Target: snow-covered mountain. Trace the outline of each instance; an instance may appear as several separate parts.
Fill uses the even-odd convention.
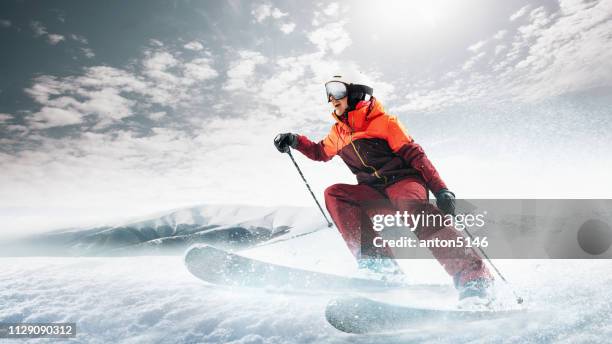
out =
[[[325,227],[325,223],[316,209],[300,207],[266,207],[239,205],[201,205],[187,208],[176,209],[128,221],[107,225],[82,228],[63,229],[34,235],[15,241],[0,243],[0,255],[58,255],[62,256],[85,255],[128,255],[151,254],[180,254],[190,245],[196,243],[210,243],[220,247],[245,248],[272,240],[278,240]]]

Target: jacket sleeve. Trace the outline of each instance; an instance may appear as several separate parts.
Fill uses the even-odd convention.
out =
[[[300,135],[298,137],[298,141],[296,149],[309,158],[316,161],[328,161],[334,157],[337,153],[336,145],[333,142],[332,136],[334,128],[332,126],[332,131],[324,139],[317,143],[310,141],[306,136]]]
[[[412,137],[408,135],[405,129],[395,116],[389,116],[387,132],[388,134],[387,140],[390,147],[396,154],[404,159],[408,165],[418,171],[424,180],[427,186],[434,194],[438,192],[442,189],[447,189],[446,185],[433,165],[426,155],[422,147],[414,141]]]

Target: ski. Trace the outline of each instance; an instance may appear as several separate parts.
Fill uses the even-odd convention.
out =
[[[328,304],[325,311],[326,320],[331,325],[342,332],[363,334],[373,332],[382,332],[397,331],[410,328],[424,323],[453,321],[472,321],[505,317],[524,312],[524,310],[505,310],[501,311],[489,310],[475,310],[441,309],[395,305],[363,297],[348,297],[331,300]]]
[[[401,283],[378,280],[374,279],[347,277],[325,273],[311,271],[274,264],[253,259],[207,245],[198,245],[190,248],[185,255],[185,264],[189,271],[195,276],[204,281],[215,284],[245,287],[305,290],[356,290],[371,289],[376,290],[392,288],[418,288],[418,286],[413,286]]]

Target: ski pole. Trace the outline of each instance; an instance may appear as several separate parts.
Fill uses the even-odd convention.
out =
[[[288,241],[297,238],[312,234],[326,228],[327,227],[321,227],[319,228],[311,231],[298,234],[285,238],[279,239],[277,240],[264,242],[260,244],[256,245],[256,247],[258,247],[270,245],[275,244],[281,242]]]
[[[517,294],[510,284],[500,271],[488,256],[482,247],[478,246],[477,247],[481,253],[486,259],[493,268],[494,270],[504,282],[510,286],[513,294],[515,296],[517,304],[522,304],[524,300],[523,299],[523,298],[518,295]],[[472,240],[474,240],[474,236],[466,229],[468,228],[464,228],[464,230]]]
[[[294,158],[290,150],[288,150],[287,153],[290,157],[297,170],[305,184],[310,193],[322,214],[326,221],[328,227],[332,227],[333,224],[329,220],[323,210],[321,206],[307,181],[300,168]]]

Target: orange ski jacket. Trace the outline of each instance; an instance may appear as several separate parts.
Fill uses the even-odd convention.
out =
[[[415,143],[395,116],[388,115],[378,100],[372,97],[370,101],[362,101],[357,105],[355,110],[348,112],[348,117],[341,119],[332,111],[332,115],[336,122],[327,136],[318,143],[313,142],[303,135],[299,135],[296,149],[312,160],[321,161],[327,161],[335,156],[339,155],[352,172],[356,175],[358,183],[363,183],[375,186],[386,186],[407,177],[420,176],[430,190],[435,193],[447,187],[419,144]]]

